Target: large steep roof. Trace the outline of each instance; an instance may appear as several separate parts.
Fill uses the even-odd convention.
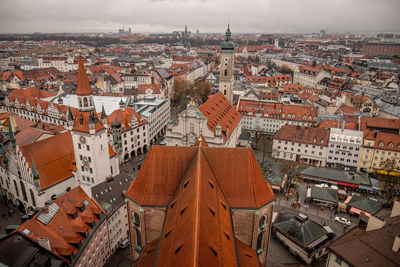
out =
[[[235,239],[234,234],[229,203],[224,195],[221,187],[203,149],[208,148],[206,142],[200,138],[194,152],[175,191],[175,195],[171,198],[169,202],[161,236],[144,247],[138,266],[147,266],[151,264],[155,266],[235,266],[242,264],[248,266],[259,266],[256,252],[246,245]]]
[[[19,147],[29,167],[32,168],[32,159],[38,171],[40,184],[41,188],[44,189],[57,183],[65,179],[73,176],[73,171],[77,168],[74,165],[75,158],[71,135],[70,131],[69,132],[61,133],[49,138]]]
[[[92,95],[93,93],[92,89],[91,89],[87,74],[85,68],[83,64],[83,60],[80,60],[79,62],[78,73],[78,83],[76,91],[76,95]]]
[[[146,206],[165,206],[170,202],[176,191],[179,183],[187,170],[188,170],[197,150],[201,150],[224,194],[230,206],[236,208],[258,208],[268,203],[274,199],[274,195],[270,186],[266,181],[263,175],[252,150],[248,148],[227,148],[207,147],[204,145],[197,147],[181,147],[153,146],[150,151],[137,177],[131,184],[127,192],[127,196],[139,204]]]
[[[209,129],[213,132],[215,132],[215,128],[219,125],[223,128],[221,129],[223,140],[226,141],[226,140],[234,130],[240,121],[242,116],[240,114],[236,109],[225,97],[221,92],[219,92],[211,97],[208,101],[203,104],[198,108],[204,115],[207,119],[207,125]]]

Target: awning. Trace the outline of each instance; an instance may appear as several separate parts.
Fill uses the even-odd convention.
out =
[[[352,196],[351,196],[347,197],[347,198],[344,203],[346,204],[350,203],[349,202],[352,198]]]
[[[360,186],[357,188],[367,190],[369,191],[372,191],[374,189],[370,186],[359,185]]]
[[[276,190],[280,190],[280,187],[275,185],[271,185],[271,188]]]
[[[360,215],[362,211],[366,216],[370,217],[370,213],[364,211],[356,208],[355,207],[351,207],[350,212],[353,213]]]

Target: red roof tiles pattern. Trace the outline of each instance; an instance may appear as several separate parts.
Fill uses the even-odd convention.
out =
[[[17,230],[22,233],[26,228],[30,232],[29,237],[36,242],[38,242],[39,238],[48,238],[50,242],[51,250],[66,261],[69,262],[71,261],[70,255],[75,255],[78,251],[78,244],[85,242],[86,230],[90,234],[93,230],[94,226],[100,221],[100,216],[105,216],[105,213],[99,205],[83,191],[81,187],[78,186],[52,202],[58,205],[59,209],[47,225],[46,225],[37,219],[42,213],[46,212],[46,208],[36,213],[36,214],[33,218],[24,222]],[[76,212],[76,219],[72,216]],[[93,223],[93,225],[88,224]]]
[[[274,136],[274,140],[281,140],[309,144],[321,146],[328,146],[328,143],[330,131],[329,129],[309,127],[301,126],[289,125],[285,125],[279,129]]]
[[[78,84],[76,90],[76,95],[83,95],[81,96],[88,95],[92,95],[93,93],[87,75],[85,68],[83,64],[83,60],[80,60],[79,62],[78,75]]]
[[[208,101],[203,104],[198,108],[204,115],[207,119],[207,125],[209,129],[213,132],[215,132],[215,129],[219,124],[222,128],[222,136],[224,141],[228,140],[227,139],[239,123],[241,119],[241,115],[224,96],[220,91],[216,94],[207,100]]]
[[[39,174],[40,188],[45,189],[65,179],[73,176],[72,172],[76,167],[74,166],[75,158],[71,135],[70,131],[69,132],[61,133],[49,138],[19,147],[19,149],[31,169],[32,167],[32,158]]]
[[[315,122],[317,121],[318,110],[316,107],[308,105],[290,105],[279,103],[273,103],[257,101],[247,100],[240,100],[238,110],[242,115],[247,116],[251,116],[255,117],[257,113],[261,113],[261,117],[266,118],[270,118],[290,120],[296,121]]]

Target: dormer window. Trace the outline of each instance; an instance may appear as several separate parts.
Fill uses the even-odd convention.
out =
[[[393,148],[393,143],[390,142],[388,145],[389,148]]]
[[[383,147],[384,146],[384,142],[381,141],[379,144],[380,147]]]

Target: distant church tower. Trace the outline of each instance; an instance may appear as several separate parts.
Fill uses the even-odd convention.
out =
[[[233,96],[234,74],[234,53],[235,43],[231,39],[231,33],[229,25],[228,26],[225,36],[226,35],[225,41],[222,42],[221,47],[220,64],[219,91],[223,93],[226,98],[233,104]]]
[[[79,111],[75,118],[72,117],[72,113],[70,111],[70,120],[74,120],[71,133],[73,141],[74,148],[78,182],[88,195],[91,195],[91,187],[105,181],[107,177],[111,176],[113,171],[111,168],[107,131],[96,113],[93,98],[93,93],[82,61],[80,59],[78,73],[78,85],[76,91],[78,97]],[[118,171],[114,169],[114,173]]]

